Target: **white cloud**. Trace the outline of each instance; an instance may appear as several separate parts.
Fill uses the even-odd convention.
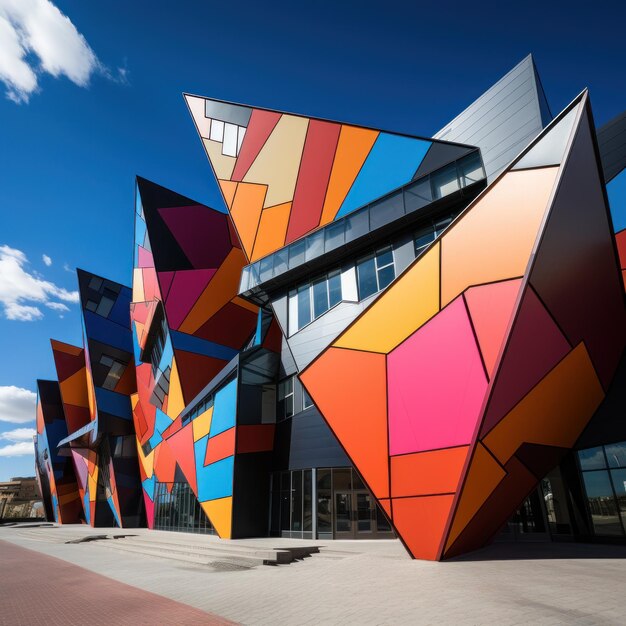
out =
[[[8,445],[0,448],[0,457],[10,457],[30,455],[34,455],[34,445],[32,441],[30,442],[20,442]]]
[[[50,266],[52,265],[52,261],[51,257],[45,254],[43,254],[42,257],[44,264],[49,267]]]
[[[17,428],[12,430],[0,433],[0,440],[5,440],[13,442],[31,442],[36,434],[36,430],[33,428]]]
[[[36,419],[36,405],[37,397],[35,393],[26,389],[14,386],[0,386],[0,421],[19,424],[31,422]]]
[[[26,270],[28,259],[22,251],[3,245],[0,248],[0,303],[4,308],[5,317],[10,320],[25,321],[34,321],[43,317],[43,312],[36,306],[37,302],[57,311],[68,310],[62,303],[50,302],[52,298],[66,302],[77,303],[79,299],[78,291],[69,291]]]
[[[0,0],[0,80],[6,85],[7,97],[17,103],[28,102],[31,95],[39,90],[38,77],[45,72],[56,78],[65,76],[80,87],[87,87],[93,74],[98,73],[108,76],[110,72],[102,65],[82,34],[76,28],[69,18],[65,15],[49,0]]]
[[[71,268],[67,262],[63,265],[64,272],[65,271],[74,274],[75,270]]]
[[[69,311],[69,307],[61,303],[57,302],[47,302],[46,305],[49,309],[61,312],[65,312]]]

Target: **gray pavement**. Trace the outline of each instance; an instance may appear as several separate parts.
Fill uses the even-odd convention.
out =
[[[112,533],[110,529],[66,527],[34,529],[0,528],[0,539],[52,556],[125,583],[242,624],[611,624],[626,624],[626,548],[577,544],[499,544],[457,560],[441,563],[410,560],[398,541],[336,542],[265,539],[239,541],[232,544],[273,547],[320,544],[321,553],[288,565],[226,571],[142,554],[127,554],[111,547],[113,541],[67,544],[63,541],[91,534]],[[216,538],[142,530],[114,531],[126,533],[189,544],[219,542]]]

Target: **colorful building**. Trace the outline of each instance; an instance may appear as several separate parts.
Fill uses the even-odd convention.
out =
[[[438,561],[476,549],[495,539],[626,540],[626,428],[623,424],[626,328],[623,273],[626,267],[626,118],[622,115],[596,132],[587,90],[553,118],[532,57],[528,57],[433,137],[419,137],[186,95],[185,100],[228,211],[213,209],[141,178],[137,178],[132,300],[128,288],[79,272],[85,339],[82,349],[52,342],[68,435],[56,447],[71,452],[86,521],[107,526],[98,493],[103,492],[115,524],[218,534],[222,539],[273,535],[307,539],[399,537],[412,557]]]

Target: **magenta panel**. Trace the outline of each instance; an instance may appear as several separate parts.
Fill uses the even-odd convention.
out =
[[[218,268],[231,249],[230,234],[226,215],[202,205],[191,205],[182,207],[160,208],[159,213],[165,222],[186,256],[195,269]]]
[[[494,382],[492,394],[487,409],[481,435],[482,437],[505,416],[570,350],[570,345],[561,332],[532,289],[528,288],[523,296],[518,314],[513,326],[507,347]]]
[[[154,267],[154,260],[151,252],[140,246],[138,246],[138,267],[143,268]]]
[[[463,299],[459,297],[388,355],[388,397],[390,454],[394,455],[469,444],[473,435],[487,387],[487,380]]]
[[[168,295],[175,273],[174,271],[165,271],[161,272],[158,272],[158,278],[161,290],[161,293],[164,299],[167,299]]]
[[[216,269],[208,269],[206,270],[189,270],[176,272],[171,285],[168,296],[165,302],[165,306],[169,327],[177,330],[215,273]]]
[[[83,490],[87,487],[88,469],[85,460],[82,455],[78,452],[72,450],[72,454],[77,477],[80,485]]]

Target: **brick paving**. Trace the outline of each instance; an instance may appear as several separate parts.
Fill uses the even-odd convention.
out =
[[[0,540],[0,624],[8,626],[49,626],[88,625],[92,626],[163,625],[224,625],[233,623],[201,610],[111,579],[58,559]]]

